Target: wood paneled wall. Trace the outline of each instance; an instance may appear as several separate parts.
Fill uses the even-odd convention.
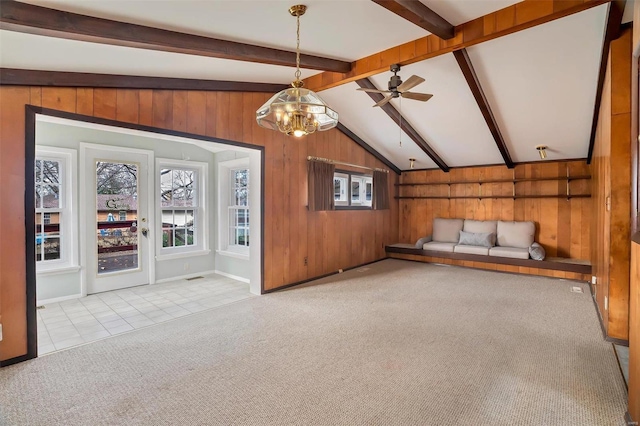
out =
[[[398,203],[391,199],[391,209],[382,211],[349,211],[309,212],[306,207],[307,155],[316,156],[372,167],[385,168],[383,164],[337,130],[319,133],[302,139],[292,138],[258,127],[255,118],[255,110],[269,98],[271,94],[255,93],[71,88],[0,87],[0,178],[4,184],[0,186],[0,263],[0,312],[4,330],[4,339],[0,344],[0,361],[26,354],[25,290],[24,181],[25,105],[29,104],[69,112],[244,142],[265,147],[265,170],[264,289],[269,290],[380,259],[385,257],[384,245],[397,243]],[[392,171],[389,181],[389,192],[393,194],[397,177]]]
[[[558,198],[504,199],[467,199],[401,199],[399,235],[402,243],[413,243],[422,236],[431,235],[433,218],[464,218],[482,220],[534,221],[536,225],[536,241],[543,245],[548,256],[589,260],[591,208],[590,198]],[[457,168],[446,173],[436,170],[404,172],[401,177],[401,183],[492,180],[503,179],[566,176],[568,171],[571,176],[588,175],[589,171],[585,161],[546,162],[518,165],[512,170],[502,166]],[[516,183],[516,194],[544,195],[566,193],[566,180]],[[484,183],[482,187],[482,196],[501,195],[512,195],[513,183]],[[411,195],[432,196],[448,196],[448,187],[444,186],[422,186],[412,190]],[[479,193],[478,184],[451,185],[451,196],[473,196]],[[570,193],[589,194],[590,184],[588,180],[572,180]],[[401,187],[400,195],[410,195],[406,187]]]
[[[593,212],[592,233],[596,239],[592,247],[591,258],[593,273],[598,279],[594,289],[596,300],[603,323],[609,337],[627,340],[629,329],[629,289],[631,214],[631,56],[632,31],[628,29],[622,33],[621,37],[611,43],[611,47],[603,91],[591,171],[593,178]]]

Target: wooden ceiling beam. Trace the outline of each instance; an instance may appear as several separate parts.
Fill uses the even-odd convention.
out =
[[[14,1],[3,0],[0,10],[0,29],[38,35],[120,46],[235,60],[293,67],[297,66],[295,52],[224,40],[167,30],[77,14]],[[351,71],[351,63],[334,59],[302,54],[300,58],[300,66],[304,68],[342,73]]]
[[[559,0],[540,1],[536,0],[526,0],[455,27],[455,37],[445,41],[433,34],[386,50],[358,60],[354,62],[351,71],[343,73],[333,72],[323,72],[305,79],[305,87],[315,91],[320,91],[369,77],[389,70],[391,64],[407,65],[458,50],[571,15],[609,2],[612,0],[579,0],[575,1]]]
[[[463,74],[476,101],[481,112],[498,148],[508,168],[514,168],[515,166],[499,128],[498,124],[493,114],[480,83],[466,49],[461,49],[453,52]]]
[[[372,0],[372,1],[388,10],[439,37],[445,40],[450,39],[454,37],[454,26],[418,0]]]
[[[399,125],[404,132],[431,158],[442,171],[448,172],[450,168],[444,161],[431,147],[413,127],[407,122],[405,118],[401,116],[397,109],[389,102],[380,107],[395,123]],[[361,88],[378,89],[369,79],[361,79],[356,81],[356,82]],[[384,95],[377,93],[365,92],[370,96],[373,101],[377,103],[383,99]]]
[[[601,54],[600,66],[596,92],[590,137],[587,159],[587,164],[591,163],[595,145],[596,133],[599,116],[603,90],[609,55],[611,41],[619,37],[623,14],[626,2],[625,0],[620,1],[611,1]]]
[[[287,85],[262,83],[191,79],[121,75],[49,71],[0,68],[0,86],[34,86],[57,87],[81,87],[104,88],[137,89],[180,90],[223,91],[246,92],[279,92],[287,87]]]

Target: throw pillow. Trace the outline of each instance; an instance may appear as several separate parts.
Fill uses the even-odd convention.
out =
[[[482,246],[492,248],[495,244],[495,234],[491,233],[475,233],[460,231],[460,239],[458,244],[463,245]]]
[[[431,236],[421,237],[416,243],[414,247],[422,249],[424,244],[432,241],[432,240]]]
[[[530,256],[532,259],[541,261],[545,259],[546,253],[544,247],[542,247],[539,243],[535,242],[529,247],[529,252]]]

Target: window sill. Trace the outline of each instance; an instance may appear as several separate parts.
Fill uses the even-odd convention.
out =
[[[223,256],[235,258],[243,260],[249,260],[250,258],[249,253],[245,254],[240,252],[225,250],[216,250],[216,253]]]
[[[81,269],[80,266],[63,266],[59,267],[41,270],[36,270],[36,274],[39,276],[43,276],[56,275],[70,273],[77,272]]]
[[[200,256],[204,256],[210,254],[211,250],[197,250],[181,252],[177,253],[165,254],[156,255],[155,258],[157,261],[161,261],[175,259],[183,258]]]

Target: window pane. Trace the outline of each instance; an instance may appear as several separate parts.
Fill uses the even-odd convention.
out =
[[[172,194],[172,169],[162,169],[160,173],[160,192],[161,206],[164,207],[171,206]]]
[[[43,185],[38,185],[38,189],[41,197],[41,205],[38,207],[47,208],[60,208],[59,197],[59,187],[56,185],[41,184]]]
[[[359,201],[360,199],[360,182],[358,181],[352,181],[351,186],[351,200],[354,201]]]
[[[61,255],[60,251],[60,237],[52,238],[46,237],[42,244],[42,248],[44,252],[44,260],[55,260],[60,259]]]
[[[39,183],[42,182],[42,160],[36,160],[35,163],[35,168],[34,173],[35,183]]]
[[[186,244],[186,230],[183,228],[177,228],[175,231],[175,247],[187,245]]]
[[[40,185],[38,184],[36,184],[35,189],[35,208],[41,208],[42,206],[42,190]]]
[[[162,210],[162,218],[163,240],[163,247],[174,247],[174,241],[173,230],[175,226],[174,221],[173,215],[173,211],[169,210]]]
[[[127,219],[127,212],[125,211],[119,211],[119,221],[126,221]]]
[[[57,161],[44,160],[42,163],[42,182],[47,183],[52,183],[59,184],[60,180],[59,162]]]
[[[367,201],[371,201],[372,199],[372,183],[368,182],[366,184],[365,197]]]

